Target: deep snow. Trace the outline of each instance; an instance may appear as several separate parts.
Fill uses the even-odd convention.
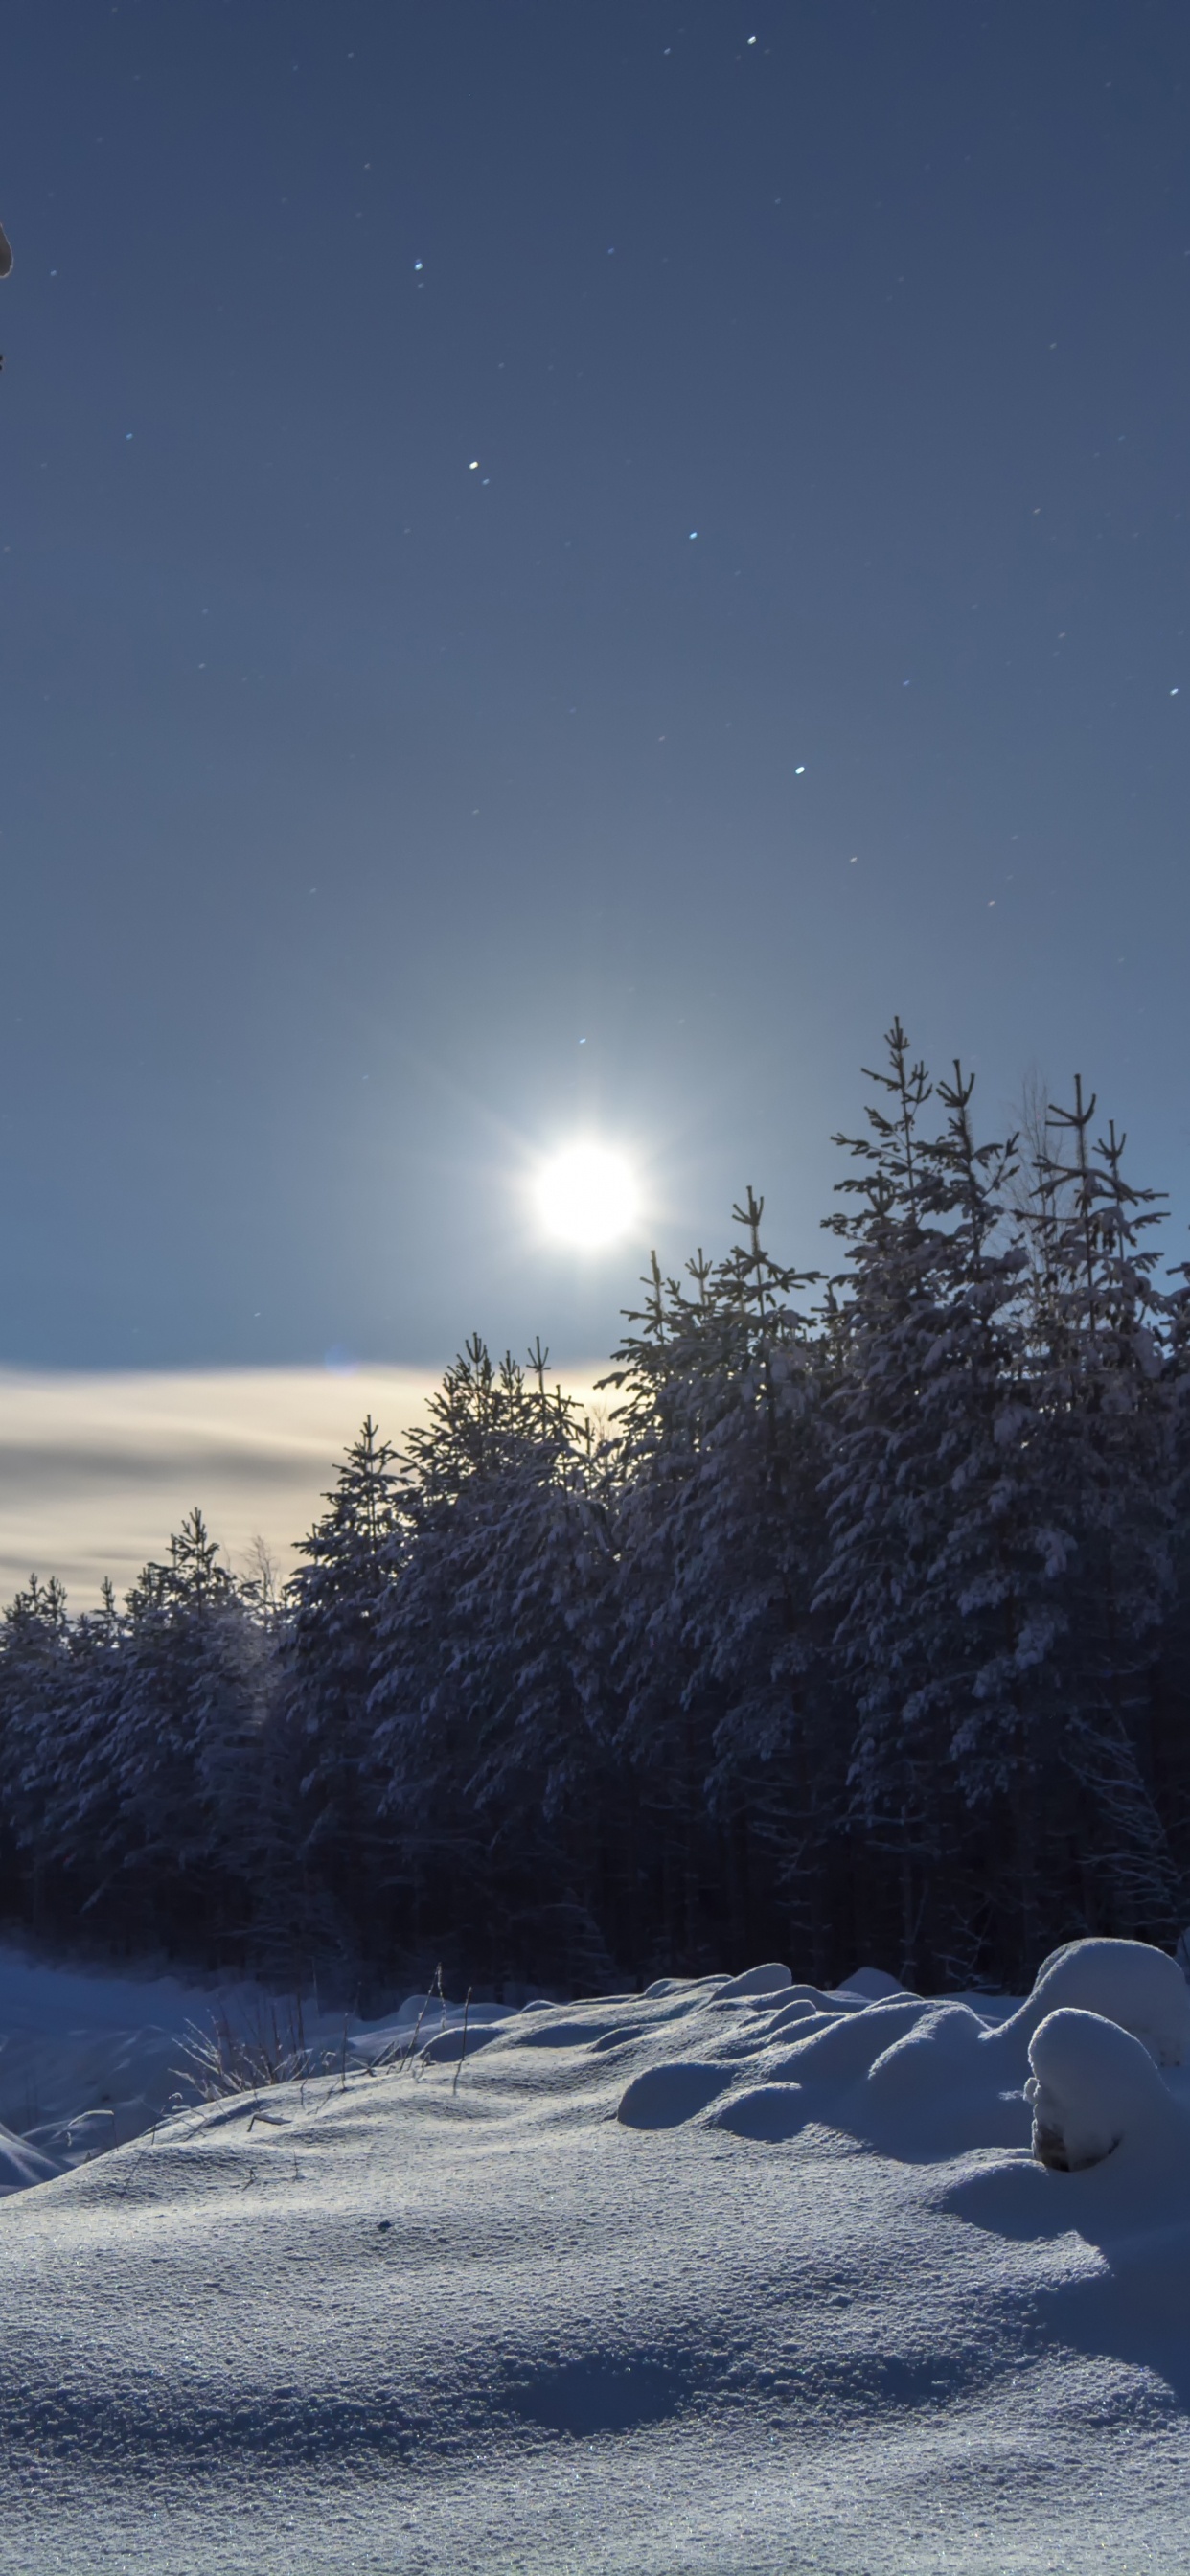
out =
[[[0,2211],[0,2567],[175,2570],[800,2570],[1183,2569],[1190,2555],[1190,2088],[1171,1963],[1112,1944],[1110,1955],[1060,1954],[1025,2005],[922,2001],[872,1974],[825,1995],[777,1971],[514,2013],[459,2042],[439,2025],[415,2064],[342,2074],[194,2109],[121,2149],[8,2199]],[[1031,2153],[1032,2120],[1096,2149],[1100,2162],[1057,2170]]]

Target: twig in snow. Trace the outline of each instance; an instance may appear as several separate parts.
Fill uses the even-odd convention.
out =
[[[466,2052],[469,2006],[473,1989],[469,1986],[465,2000],[464,2008],[461,2049],[452,2086],[452,2097],[457,2094],[458,2085]]]
[[[436,1969],[435,1976],[420,2012],[411,2038],[405,2053],[405,2063],[411,2067],[416,2054],[418,2041],[423,2021],[433,1999],[435,1991],[442,1995],[442,1966],[440,1961]]]

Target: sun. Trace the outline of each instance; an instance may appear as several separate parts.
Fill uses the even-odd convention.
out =
[[[539,1170],[535,1193],[539,1212],[550,1235],[577,1247],[593,1250],[613,1243],[631,1229],[639,1207],[639,1190],[630,1166],[621,1154],[592,1140],[576,1141],[558,1152]]]

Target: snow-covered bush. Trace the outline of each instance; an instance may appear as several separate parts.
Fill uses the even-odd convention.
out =
[[[1062,2007],[1047,2015],[1034,2033],[1028,2050],[1032,2073],[1025,2090],[1033,2111],[1033,2152],[1051,2169],[1074,2172],[1103,2161],[1123,2140],[1152,2142],[1184,2127],[1190,2144],[1190,2128],[1143,2044],[1117,2023],[1091,2011]]]
[[[1077,2007],[1116,2023],[1140,2040],[1159,2066],[1179,2066],[1190,2060],[1190,1988],[1175,1960],[1149,1944],[1128,1940],[1087,1938],[1066,1944],[1044,1961],[1035,1981],[1030,2006],[1045,2015],[1060,2007]]]

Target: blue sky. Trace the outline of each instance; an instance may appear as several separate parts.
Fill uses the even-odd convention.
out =
[[[9,0],[0,104],[0,210],[16,259],[0,294],[0,1171],[0,1361],[55,1370],[319,1365],[328,1350],[411,1367],[439,1366],[471,1328],[577,1362],[608,1348],[651,1237],[672,1266],[698,1239],[717,1248],[746,1180],[767,1191],[774,1250],[812,1261],[845,1127],[894,1010],[938,1067],[969,1058],[994,1133],[1032,1065],[1064,1096],[1076,1067],[1135,1141],[1135,1175],[1172,1191],[1178,1259],[1188,1210],[1185,1028],[1190,25],[1172,5],[714,5],[249,0]],[[533,1159],[581,1129],[621,1141],[641,1165],[644,1211],[636,1236],[596,1261],[544,1246],[525,1212]]]

